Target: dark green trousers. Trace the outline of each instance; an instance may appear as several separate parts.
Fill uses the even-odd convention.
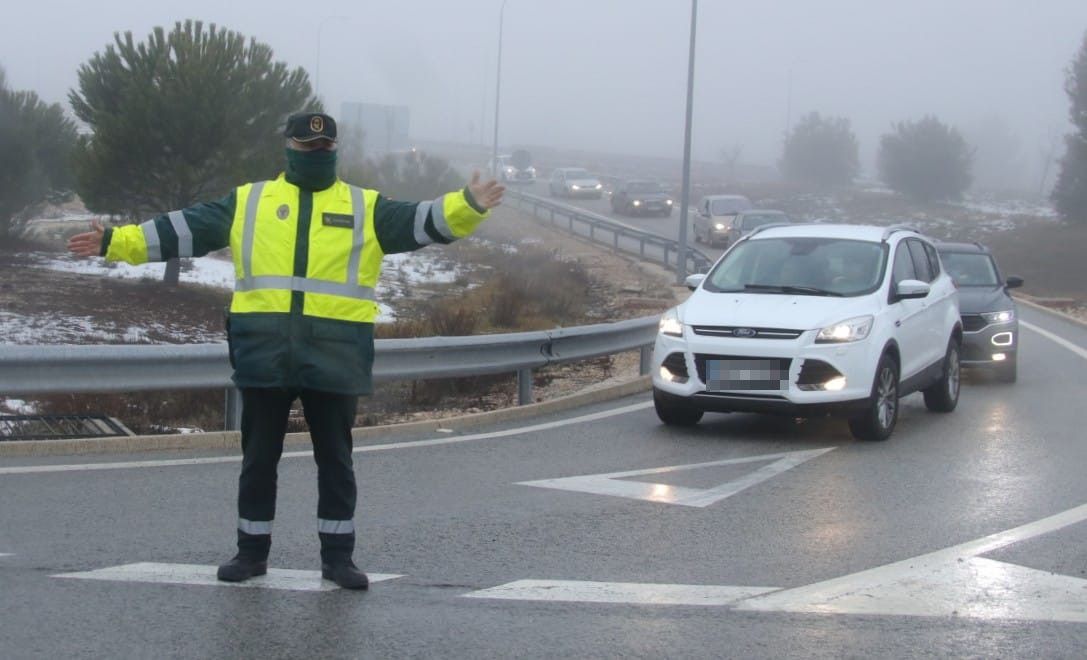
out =
[[[294,390],[272,388],[242,388],[243,402],[241,432],[243,463],[239,481],[238,506],[238,553],[250,559],[265,560],[271,544],[271,528],[275,517],[277,486],[277,468],[282,452],[289,412],[294,400],[300,398],[310,432],[315,461],[318,468],[318,532],[321,543],[321,556],[324,563],[350,560],[355,542],[354,516],[357,492],[353,467],[351,429],[354,425],[358,396],[307,390]]]

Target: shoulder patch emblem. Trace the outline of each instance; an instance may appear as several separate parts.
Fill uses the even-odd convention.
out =
[[[281,220],[286,220],[290,214],[290,210],[288,204],[282,204],[277,208],[276,213],[277,218]]]

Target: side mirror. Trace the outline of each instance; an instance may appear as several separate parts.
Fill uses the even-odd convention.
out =
[[[693,291],[702,283],[706,276],[706,274],[693,274],[686,277],[685,284],[689,289]]]
[[[1022,277],[1014,276],[1009,276],[1006,280],[1005,284],[1006,288],[1012,289],[1022,287],[1024,283],[1024,279]]]
[[[931,288],[929,284],[918,280],[904,280],[896,284],[895,291],[895,300],[922,299],[928,296]]]

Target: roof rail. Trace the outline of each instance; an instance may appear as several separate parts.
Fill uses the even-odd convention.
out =
[[[899,231],[908,231],[923,235],[921,231],[915,227],[903,224],[896,224],[888,227],[884,233],[881,240],[885,242],[895,233]]]

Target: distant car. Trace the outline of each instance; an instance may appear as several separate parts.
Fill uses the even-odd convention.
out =
[[[756,228],[776,224],[792,224],[792,219],[787,214],[779,210],[763,209],[751,209],[737,213],[730,221],[715,221],[710,228],[710,238],[707,242],[714,245],[719,243],[725,247],[733,244]]]
[[[564,167],[553,170],[549,183],[549,189],[552,196],[601,198],[603,194],[603,186],[599,179],[592,175],[586,169]]]
[[[1017,378],[1018,317],[1015,301],[1009,294],[1009,290],[1023,285],[1024,279],[1013,276],[1003,279],[989,248],[977,243],[939,243],[937,247],[942,263],[958,287],[963,331],[963,365],[994,369],[999,379],[1005,382],[1015,382]]]
[[[748,198],[740,195],[710,195],[702,198],[693,217],[693,233],[696,242],[704,242],[712,246],[719,244],[728,245],[728,233],[738,213],[752,209],[753,205]]]
[[[840,225],[794,225],[757,229],[730,249],[706,275],[691,275],[685,282],[693,291],[686,301],[662,314],[650,370],[657,416],[667,425],[688,426],[696,424],[706,411],[775,413],[795,417],[838,415],[848,418],[851,431],[858,439],[883,440],[891,435],[898,417],[901,397],[922,390],[928,409],[950,413],[958,402],[961,328],[957,291],[950,277],[939,269],[937,251],[927,238],[909,229]]]
[[[488,169],[494,173],[500,182],[507,183],[520,183],[531,184],[536,182],[536,169],[531,165],[521,168],[516,166],[511,155],[499,155],[497,158],[497,169],[493,161],[488,163]]]
[[[610,203],[613,212],[629,215],[660,215],[665,217],[670,216],[674,205],[674,200],[660,184],[654,181],[644,180],[632,180],[619,183],[612,192]]]

